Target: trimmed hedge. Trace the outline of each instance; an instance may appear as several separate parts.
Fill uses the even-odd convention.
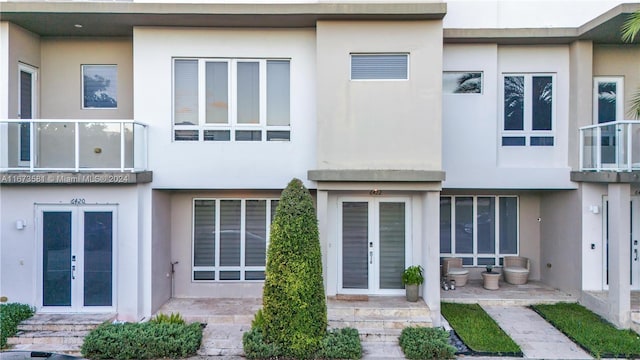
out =
[[[93,330],[85,337],[81,350],[83,357],[91,359],[141,359],[164,358],[177,358],[190,356],[195,354],[201,343],[202,337],[202,328],[200,323],[185,324],[165,323],[148,323],[130,323],[120,324],[104,323]]]
[[[403,328],[399,341],[401,347],[406,357],[413,360],[430,359],[450,359],[454,358],[456,349],[449,344],[449,332],[439,328],[415,327]]]
[[[345,328],[343,329],[336,329],[328,331],[320,342],[320,346],[316,353],[306,354],[305,358],[318,359],[360,359],[362,356],[362,349],[359,337],[358,330],[351,328]],[[243,348],[247,359],[280,359],[284,356],[282,351],[276,345],[265,343],[263,335],[263,330],[258,327],[254,327],[243,335]]]
[[[17,331],[17,327],[20,322],[29,318],[34,315],[34,308],[26,304],[14,303],[9,303],[7,304],[0,304],[0,348],[5,348],[7,344],[7,338],[15,335]]]
[[[306,358],[318,351],[327,328],[327,314],[322,273],[321,254],[316,214],[311,195],[299,179],[293,179],[282,193],[271,229],[266,268],[266,276],[263,295],[264,341],[277,347],[285,357]]]

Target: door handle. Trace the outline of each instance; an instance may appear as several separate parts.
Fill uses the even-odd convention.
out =
[[[75,274],[76,266],[74,265],[72,265],[72,279],[75,279]]]
[[[634,249],[634,261],[638,261],[639,260],[638,255],[638,249]]]
[[[370,251],[369,254],[370,260],[370,264],[373,264],[373,251]]]

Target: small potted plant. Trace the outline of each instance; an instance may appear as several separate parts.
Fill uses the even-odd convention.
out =
[[[403,285],[405,285],[407,301],[414,302],[418,301],[419,287],[424,281],[423,272],[423,268],[418,265],[413,265],[405,269],[402,275],[402,281]]]

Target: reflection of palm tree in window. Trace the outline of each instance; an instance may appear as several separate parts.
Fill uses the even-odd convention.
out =
[[[453,92],[456,93],[481,93],[481,73],[477,72],[475,73],[465,73],[461,74],[456,81],[457,85]]]
[[[524,96],[524,76],[506,76],[504,79],[504,130],[523,130]]]
[[[117,108],[117,101],[107,93],[111,88],[111,80],[96,74],[92,77],[84,75],[84,107],[109,108]]]
[[[602,82],[598,84],[598,123],[610,122],[616,120],[616,109],[617,91],[615,82]]]

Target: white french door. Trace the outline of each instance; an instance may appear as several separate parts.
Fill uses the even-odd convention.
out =
[[[411,221],[410,200],[406,198],[386,198],[382,199],[362,198],[341,198],[339,202],[338,214],[339,222],[339,275],[338,284],[340,293],[347,294],[402,294],[404,287],[401,282],[401,275],[408,262],[411,249]]]
[[[64,206],[49,205],[37,207],[39,263],[38,279],[40,291],[38,305],[41,311],[50,312],[93,312],[112,311],[115,307],[115,268],[116,210],[114,206]]]
[[[636,196],[632,196],[630,206],[630,231],[631,231],[629,244],[630,248],[630,282],[631,290],[640,290],[640,197]],[[603,262],[605,266],[604,271],[604,288],[608,289],[609,278],[608,265],[608,230],[609,222],[608,201],[605,196],[604,203],[604,229],[605,249]]]

